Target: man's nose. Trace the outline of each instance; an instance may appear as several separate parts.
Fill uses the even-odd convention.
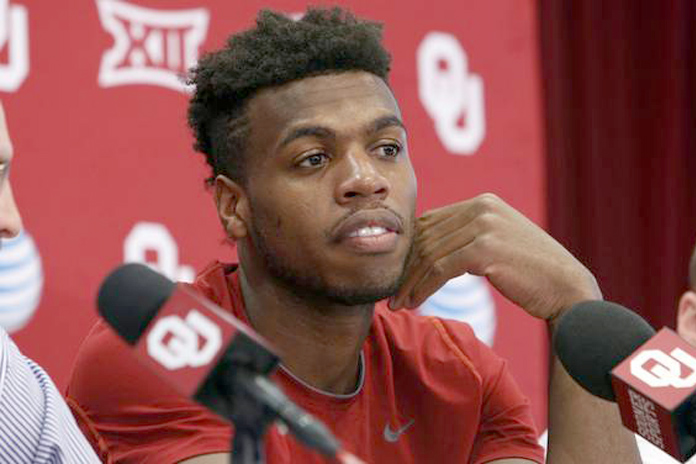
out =
[[[19,234],[22,227],[22,219],[15,201],[10,183],[6,180],[4,185],[0,186],[0,238],[12,238]]]
[[[390,185],[388,180],[376,164],[380,162],[368,153],[361,151],[347,154],[343,159],[341,173],[341,179],[337,186],[336,195],[337,203],[344,204],[356,201],[375,200],[381,201],[389,195],[390,191]]]

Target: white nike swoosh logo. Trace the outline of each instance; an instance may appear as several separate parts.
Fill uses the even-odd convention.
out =
[[[389,423],[385,426],[383,434],[385,440],[392,443],[397,442],[400,436],[414,423],[414,419],[411,419],[408,423],[403,426],[395,431],[391,429]]]

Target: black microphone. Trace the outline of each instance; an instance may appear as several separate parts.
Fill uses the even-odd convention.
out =
[[[610,374],[615,367],[655,334],[655,330],[639,315],[620,305],[606,301],[594,300],[578,303],[568,310],[560,317],[553,335],[553,343],[556,353],[564,367],[574,380],[592,394],[610,401],[616,401]]]
[[[555,351],[569,375],[591,394],[618,403],[624,426],[645,438],[653,444],[684,463],[696,452],[696,416],[693,403],[696,392],[696,350],[667,327],[657,333],[642,317],[625,307],[607,301],[585,301],[570,308],[559,319],[553,338]]]
[[[341,449],[339,442],[323,424],[293,403],[267,376],[275,369],[279,361],[269,344],[244,324],[185,284],[176,284],[145,265],[132,263],[119,267],[105,279],[99,291],[97,304],[101,315],[120,337],[130,344],[139,360],[183,394],[193,398],[216,413],[240,426],[236,419],[242,414],[257,414],[248,406],[255,400],[276,418],[283,422],[300,442],[329,456],[336,456]]]

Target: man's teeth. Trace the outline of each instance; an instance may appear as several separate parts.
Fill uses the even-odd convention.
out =
[[[353,232],[348,236],[352,237],[363,237],[374,236],[384,234],[388,232],[386,228],[378,226],[374,226],[370,227],[364,227],[357,230]]]

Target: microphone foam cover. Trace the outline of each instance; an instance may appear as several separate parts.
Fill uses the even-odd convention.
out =
[[[175,283],[145,265],[137,263],[130,263],[119,267],[106,277],[99,290],[97,300],[97,304],[100,314],[115,331],[130,344],[134,344],[138,339],[159,309],[171,295],[176,287]]]
[[[602,300],[593,300],[578,303],[565,312],[560,318],[553,336],[553,344],[556,353],[566,370],[574,380],[592,394],[610,401],[616,401],[612,386],[610,372],[615,367],[655,334],[655,330],[639,315],[620,305]]]

